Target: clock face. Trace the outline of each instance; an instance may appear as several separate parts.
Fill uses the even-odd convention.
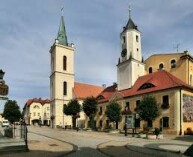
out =
[[[125,57],[127,53],[127,49],[123,49],[121,53],[121,56],[124,57]]]

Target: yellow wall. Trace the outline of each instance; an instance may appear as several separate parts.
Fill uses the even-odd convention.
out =
[[[169,128],[164,128],[164,132],[166,133],[179,134],[180,129],[179,125],[180,113],[179,115],[180,109],[179,110],[180,102],[180,93],[178,89],[169,89],[171,90],[167,90],[153,93],[151,96],[154,96],[156,99],[158,103],[160,108],[161,114],[153,123],[153,128],[157,127],[160,128],[160,119],[163,117],[169,117]],[[96,115],[95,119],[97,122],[97,127],[99,127],[99,121],[102,120],[103,122],[102,130],[106,128],[106,122],[107,118],[105,114],[106,106],[108,105],[108,101],[107,103],[99,104],[98,107],[98,111]],[[130,111],[131,109],[132,113],[135,113],[136,103],[137,100],[142,100],[142,99],[144,95],[140,95],[142,96],[137,96],[130,98],[124,99],[117,101],[120,105],[122,108],[122,112],[125,108],[126,102],[129,102],[130,104]],[[161,105],[163,100],[162,97],[166,95],[170,96],[169,97],[169,105],[170,105],[169,109],[161,109]],[[123,130],[125,122],[125,116],[122,116],[122,119],[120,123],[119,121],[119,127],[117,127],[121,130]],[[138,130],[142,130],[146,122],[142,121],[140,123],[140,128],[138,128]],[[99,110],[100,106],[102,106],[103,111],[103,115],[99,115]]]
[[[149,73],[149,67],[151,67],[153,68],[153,72],[156,72],[159,68],[159,64],[162,63],[163,63],[164,67],[164,69],[188,84],[189,84],[189,81],[188,70],[193,69],[193,64],[190,60],[189,63],[190,68],[188,68],[188,60],[186,59],[183,60],[179,58],[185,53],[176,53],[172,54],[172,53],[170,54],[159,54],[150,56],[147,60],[145,60],[146,67],[145,68],[147,73]],[[175,68],[171,68],[171,60],[172,60],[175,59],[176,61],[176,66]],[[193,71],[190,72],[193,74]]]

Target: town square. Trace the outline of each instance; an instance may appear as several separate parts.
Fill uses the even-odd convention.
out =
[[[45,3],[36,0],[27,2],[23,0],[17,1],[10,0],[2,2],[0,7],[1,28],[0,77],[0,155],[4,157],[15,156],[73,156],[109,156],[116,157],[121,156],[142,157],[157,156],[193,156],[193,67],[192,44],[193,38],[192,33],[192,18],[193,2],[181,0],[166,2],[147,0],[147,2],[135,1],[120,1],[108,0],[104,2],[100,0],[89,1],[85,0],[81,2],[66,0],[53,1],[49,0]]]

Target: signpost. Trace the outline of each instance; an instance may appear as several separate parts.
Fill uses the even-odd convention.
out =
[[[135,122],[135,114],[131,114],[129,115],[125,115],[125,136],[127,136],[127,129],[132,129],[133,131],[133,136],[134,136]]]

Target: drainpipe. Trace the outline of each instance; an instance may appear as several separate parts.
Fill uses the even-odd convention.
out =
[[[180,130],[179,135],[182,135],[182,110],[181,107],[182,109],[182,104],[181,99],[182,101],[181,96],[181,88],[180,90]]]

